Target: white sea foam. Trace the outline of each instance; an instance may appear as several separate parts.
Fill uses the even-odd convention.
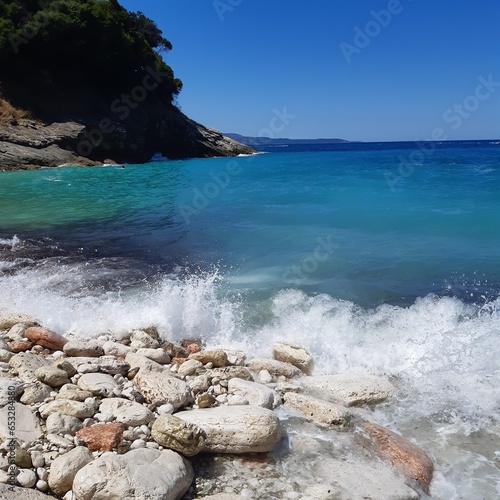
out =
[[[131,329],[156,325],[164,338],[178,340],[187,337],[203,338],[208,347],[242,348],[251,356],[271,356],[273,342],[280,340],[303,346],[311,352],[315,360],[315,375],[352,370],[390,376],[398,391],[394,402],[375,409],[374,418],[382,423],[394,426],[419,440],[439,463],[433,492],[436,498],[460,498],[464,491],[485,491],[484,498],[494,491],[498,473],[493,454],[498,450],[500,401],[500,345],[497,338],[500,327],[500,299],[480,307],[465,304],[454,298],[427,296],[406,308],[384,305],[372,310],[364,310],[351,302],[339,300],[324,294],[311,297],[297,290],[283,290],[264,304],[250,304],[229,298],[224,281],[216,274],[182,280],[163,278],[158,283],[122,292],[88,293],[82,289],[68,296],[61,284],[62,276],[77,283],[86,270],[73,267],[59,269],[58,276],[36,268],[0,278],[0,305],[11,310],[35,315],[46,326],[62,333],[71,331],[85,338],[107,331],[122,335]],[[479,443],[476,448],[465,445],[471,440]],[[466,478],[468,467],[476,470]]]

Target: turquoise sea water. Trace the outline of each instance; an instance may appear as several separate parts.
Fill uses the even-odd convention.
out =
[[[0,174],[0,306],[37,315],[47,326],[88,336],[109,330],[118,332],[155,323],[166,338],[202,337],[208,343],[268,355],[275,339],[303,344],[315,355],[317,374],[359,369],[392,377],[400,391],[394,403],[374,412],[381,423],[397,423],[399,429],[422,441],[439,465],[433,493],[436,498],[496,498],[498,486],[499,415],[500,249],[500,145],[493,143],[444,144],[424,155],[416,144],[356,145],[261,154],[247,157],[162,162],[121,167],[51,169]]]

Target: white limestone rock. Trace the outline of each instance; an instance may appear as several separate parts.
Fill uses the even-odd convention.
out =
[[[9,330],[17,324],[22,324],[26,326],[33,326],[39,323],[37,321],[34,317],[24,314],[19,314],[7,312],[2,312],[0,315],[0,330]]]
[[[322,399],[329,399],[340,403],[346,406],[356,406],[364,404],[377,404],[389,398],[394,392],[394,388],[390,382],[384,378],[371,375],[362,375],[354,373],[340,373],[342,374],[307,377],[302,380],[302,386],[309,392],[318,394]]]
[[[199,361],[194,359],[188,359],[178,367],[178,375],[183,378],[187,376],[194,375],[196,371],[197,370],[203,368],[203,364]]]
[[[228,391],[232,394],[242,397],[249,405],[258,406],[269,409],[272,409],[280,405],[281,399],[278,393],[264,385],[256,382],[252,382],[236,378],[228,380]]]
[[[70,434],[74,436],[83,426],[81,420],[75,417],[67,415],[60,413],[53,413],[48,416],[46,421],[46,425],[47,433],[51,434],[64,435]]]
[[[273,347],[273,355],[276,360],[292,364],[298,368],[304,373],[309,374],[312,367],[312,358],[306,350],[302,348],[281,342],[276,342]]]
[[[5,500],[49,500],[50,498],[46,494],[36,490],[32,489],[24,488],[16,486],[12,487],[11,485],[7,484],[0,484],[0,499]]]
[[[77,385],[83,390],[90,392],[96,396],[109,397],[113,396],[116,392],[120,390],[120,386],[111,375],[100,373],[90,373],[84,374],[78,379]]]
[[[170,363],[170,357],[163,349],[159,348],[155,349],[151,348],[140,348],[137,350],[137,354],[141,355],[158,363],[164,365]]]
[[[189,462],[178,454],[170,450],[161,451],[153,449],[135,449],[123,455],[117,455],[113,453],[105,453],[99,458],[85,466],[76,474],[73,484],[73,491],[76,500],[101,500],[133,498],[137,500],[178,500],[189,488],[194,477],[193,469]]]
[[[23,394],[23,386],[20,380],[15,378],[11,378],[5,377],[0,376],[0,407],[7,405],[11,401],[16,399]]]
[[[31,488],[36,485],[37,478],[35,472],[29,469],[19,469],[19,472],[16,478],[17,483],[24,488]]]
[[[87,447],[79,446],[55,459],[51,465],[48,479],[48,483],[52,491],[58,495],[63,495],[71,490],[77,472],[92,461],[94,457]]]
[[[14,410],[11,409],[11,405],[7,405],[0,409],[0,439],[6,439],[14,437],[19,441],[28,444],[30,444],[38,439],[43,435],[40,427],[39,420],[31,410],[30,408],[20,403],[13,403]],[[13,415],[15,417],[14,424],[14,431],[15,436],[12,436],[9,427],[11,427],[8,417]]]
[[[263,370],[267,370],[271,375],[278,376],[282,376],[288,379],[302,375],[302,371],[298,368],[289,363],[284,362],[272,359],[262,358],[257,359],[253,359],[247,362],[246,366],[252,371],[258,373]]]
[[[183,381],[168,374],[168,372],[160,372],[139,370],[138,374],[134,377],[134,385],[138,391],[142,394],[146,401],[156,406],[159,406],[168,403],[172,404],[176,410],[192,401],[192,397],[187,384]]]
[[[23,352],[17,354],[10,359],[9,365],[12,369],[16,370],[20,379],[24,382],[29,383],[38,382],[35,372],[37,369],[49,365],[49,363],[42,357],[30,352]]]
[[[98,342],[94,340],[71,340],[64,345],[63,350],[66,355],[72,357],[99,357],[103,355],[104,351],[102,345]]]
[[[264,408],[253,406],[233,406],[229,407],[219,407],[178,412],[175,416],[196,425],[205,431],[207,437],[202,451],[214,453],[235,453],[235,454],[271,451],[282,437],[281,429],[278,417],[271,411]]]
[[[24,389],[24,392],[20,400],[23,404],[29,405],[43,402],[49,397],[53,389],[49,386],[40,382],[36,382],[27,385]]]
[[[153,413],[146,407],[138,403],[122,398],[110,398],[102,400],[99,410],[102,413],[107,414],[111,414],[114,418],[117,421],[133,427],[148,424],[154,417]]]
[[[63,413],[61,414],[72,416],[82,420],[91,417],[95,414],[95,408],[93,404],[66,399],[57,399],[40,406],[39,411],[42,418],[47,419],[50,414],[57,413]]]
[[[345,429],[348,425],[351,419],[351,414],[343,406],[330,402],[318,399],[308,395],[292,392],[284,394],[284,404],[289,407],[300,412],[307,418],[318,422],[337,427],[339,429]]]

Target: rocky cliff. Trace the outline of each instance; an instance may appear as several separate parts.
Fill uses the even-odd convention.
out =
[[[60,120],[50,123],[25,118],[8,120],[4,125],[0,125],[0,171],[58,166],[65,164],[88,166],[106,163],[138,163],[147,162],[156,152],[173,159],[195,157],[230,156],[254,153],[253,149],[224,136],[216,130],[205,127],[188,118],[176,108],[172,108],[158,117],[151,117],[147,112],[135,112],[126,121],[114,120],[110,118],[98,119],[74,119]]]

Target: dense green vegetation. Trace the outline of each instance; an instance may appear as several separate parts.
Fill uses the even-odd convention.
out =
[[[161,73],[161,81],[154,91],[154,99],[169,105],[182,87],[182,82],[174,77],[172,70],[162,59],[161,53],[172,48],[154,22],[141,13],[132,13],[123,8],[117,0],[0,0],[0,81],[4,95],[14,102],[28,107],[41,114],[47,113],[47,109],[68,112],[85,110],[90,113],[89,103],[100,103],[101,108],[108,106],[111,101],[141,83],[147,71]],[[103,112],[95,108],[94,113]]]

